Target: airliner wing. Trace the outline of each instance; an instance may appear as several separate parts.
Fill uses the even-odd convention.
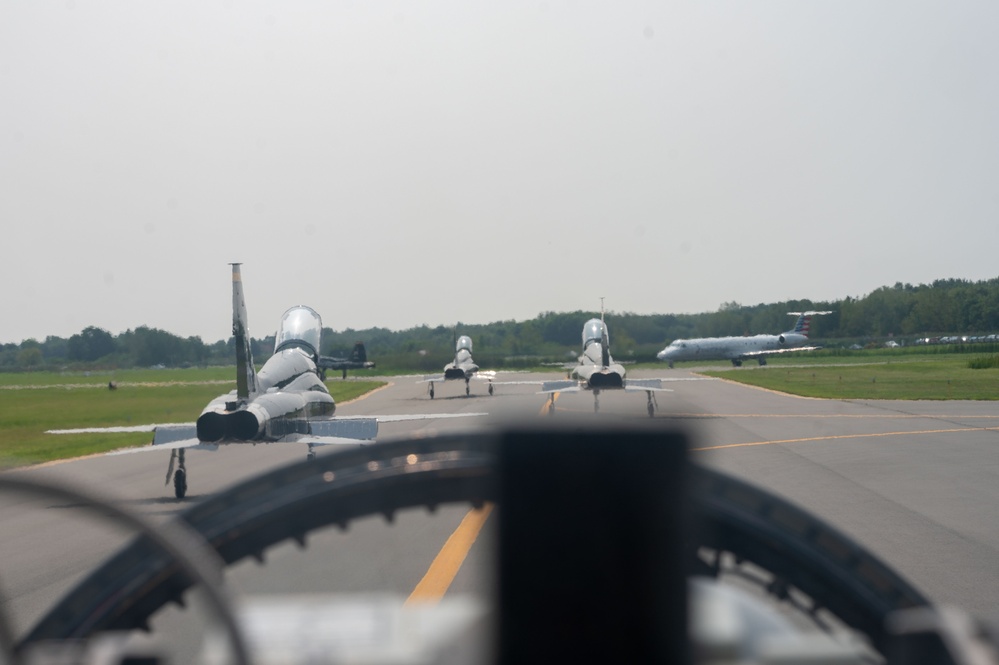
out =
[[[779,354],[797,351],[809,351],[822,348],[818,346],[808,346],[804,347],[798,347],[768,350],[752,351],[743,353],[738,356],[740,358],[753,358],[765,355]]]

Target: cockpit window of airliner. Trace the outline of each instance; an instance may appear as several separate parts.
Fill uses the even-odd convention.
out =
[[[304,344],[313,355],[318,354],[320,345],[322,326],[321,316],[314,310],[306,306],[297,306],[287,310],[282,317],[280,326],[275,339],[275,351],[291,346],[300,346]]]

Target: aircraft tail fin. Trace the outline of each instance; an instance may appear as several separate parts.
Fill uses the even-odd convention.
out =
[[[257,378],[253,362],[248,329],[247,315],[240,270],[240,263],[232,263],[233,307],[233,334],[235,343],[237,359],[237,398],[241,400],[249,399],[250,395],[257,392]]]
[[[351,356],[351,361],[363,363],[367,361],[366,350],[362,340],[355,343]]]
[[[610,363],[609,342],[609,336],[604,318],[604,297],[601,297],[601,322],[602,326],[601,353],[601,358],[603,367],[609,367]]]
[[[804,312],[788,312],[789,315],[794,315],[798,316],[795,326],[788,332],[801,335],[807,338],[810,331],[811,317],[817,315],[824,315],[832,313],[831,311],[806,311]]]

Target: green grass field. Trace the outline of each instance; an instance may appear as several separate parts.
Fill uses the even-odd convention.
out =
[[[151,439],[151,433],[117,433],[58,435],[44,434],[45,430],[177,422],[193,422],[207,403],[213,398],[235,388],[232,367],[178,370],[141,370],[73,375],[54,373],[22,374],[0,374],[0,467],[20,466],[108,451],[123,447],[147,444]],[[383,385],[381,381],[342,381],[332,378],[327,385],[337,403],[348,401]],[[107,389],[108,380],[117,381],[118,389],[113,391]]]
[[[767,366],[761,367],[748,363],[741,368],[720,368],[701,372],[707,375],[802,396],[841,399],[962,400],[999,400],[999,368],[970,369],[969,364],[978,357],[966,354],[897,355],[889,351],[849,357],[800,355],[770,359]]]

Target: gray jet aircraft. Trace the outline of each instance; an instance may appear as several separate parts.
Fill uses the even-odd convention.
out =
[[[341,444],[361,444],[373,440],[377,436],[378,422],[484,415],[480,414],[439,414],[334,418],[335,402],[322,380],[318,366],[322,324],[320,315],[307,305],[293,307],[284,312],[276,335],[274,353],[257,373],[254,367],[239,263],[232,264],[233,331],[237,360],[236,390],[215,398],[204,409],[195,423],[189,423],[49,431],[55,435],[99,431],[153,431],[153,445],[121,450],[108,454],[121,454],[171,449],[166,483],[173,479],[176,498],[183,498],[187,489],[185,449],[215,450],[222,444],[285,442],[305,443],[308,447],[308,459],[315,459],[314,446]]]
[[[321,377],[325,380],[326,370],[331,369],[342,371],[342,378],[347,379],[347,369],[370,369],[376,366],[375,362],[367,360],[366,350],[362,341],[356,342],[349,358],[341,357],[320,356],[317,365],[320,371]]]
[[[647,396],[647,408],[649,417],[653,417],[658,405],[655,396],[655,392],[670,391],[661,387],[661,379],[625,379],[626,371],[622,364],[615,363],[609,352],[609,335],[602,313],[600,319],[591,319],[585,323],[582,333],[582,353],[578,359],[578,363],[570,368],[570,380],[548,381],[543,383],[541,393],[549,395],[549,415],[554,413],[555,394],[563,392],[579,392],[583,390],[591,390],[594,396],[594,411],[599,411],[599,395],[602,390],[645,391]]]
[[[693,360],[731,360],[733,366],[739,367],[746,359],[756,359],[761,366],[766,364],[766,356],[794,350],[799,351],[813,350],[820,347],[808,345],[811,316],[829,314],[831,311],[788,312],[788,314],[798,316],[795,326],[790,330],[778,335],[733,336],[729,337],[685,339],[677,339],[656,355],[658,359],[667,362],[669,367],[673,368],[675,362]]]
[[[434,383],[452,380],[464,380],[466,396],[470,395],[470,379],[475,378],[481,378],[489,381],[488,391],[489,395],[493,395],[494,391],[492,380],[495,374],[494,372],[484,372],[479,375],[479,368],[472,358],[472,341],[470,336],[457,337],[455,344],[455,356],[453,361],[445,365],[443,374],[425,376],[421,382],[429,383],[428,395],[432,400],[435,396]]]

